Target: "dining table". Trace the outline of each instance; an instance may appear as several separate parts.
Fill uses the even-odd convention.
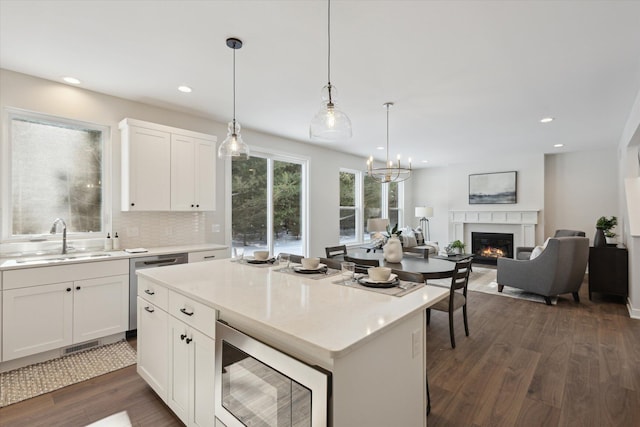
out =
[[[381,266],[389,267],[393,269],[422,274],[425,280],[447,278],[452,277],[455,267],[455,262],[439,259],[423,257],[405,253],[402,259],[399,263],[394,263],[386,261],[383,253],[369,252],[365,250],[350,250],[347,255],[352,258],[366,260],[378,260]],[[344,256],[340,255],[331,259],[339,260],[343,260]]]

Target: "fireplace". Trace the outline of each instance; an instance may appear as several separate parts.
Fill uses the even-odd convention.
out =
[[[472,232],[472,252],[474,255],[474,263],[497,264],[497,258],[504,257],[513,258],[514,250],[513,245],[514,235],[509,233],[494,233]]]

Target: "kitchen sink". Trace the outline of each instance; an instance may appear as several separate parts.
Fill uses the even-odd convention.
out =
[[[43,264],[65,262],[63,261],[82,260],[93,259],[97,258],[110,257],[112,254],[104,253],[98,253],[94,254],[83,254],[71,255],[49,256],[31,258],[15,259],[16,264]]]

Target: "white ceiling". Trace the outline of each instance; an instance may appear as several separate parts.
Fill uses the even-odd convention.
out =
[[[474,160],[500,153],[544,153],[616,146],[640,86],[640,1],[390,1],[334,0],[332,4],[332,82],[339,90],[338,106],[352,119],[354,136],[348,143],[322,144],[341,151],[384,158],[384,152],[374,148],[385,144],[385,101],[395,102],[390,118],[390,152],[414,158],[414,166],[439,166]],[[327,81],[327,4],[326,0],[144,1],[24,1],[0,0],[0,67],[53,80],[70,75],[81,79],[83,88],[227,122],[232,116],[232,52],[224,42],[230,36],[241,38],[245,45],[237,53],[237,120],[245,127],[309,143],[308,124],[320,105],[320,91]],[[191,94],[180,93],[175,88],[182,83],[194,88]],[[538,122],[545,115],[557,118],[546,126]],[[552,148],[558,142],[566,145],[560,149]]]

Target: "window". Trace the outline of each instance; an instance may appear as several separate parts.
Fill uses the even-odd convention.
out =
[[[357,206],[357,173],[348,171],[340,171],[340,234],[339,242],[341,243],[358,242],[357,223],[357,217],[358,213]]]
[[[303,222],[305,161],[261,153],[253,153],[249,160],[231,160],[231,201],[232,247],[236,248],[243,247],[246,255],[250,255],[257,250],[268,250],[275,255],[281,252],[304,254],[306,248]]]
[[[403,201],[402,196],[403,185],[398,183],[382,184],[378,183],[363,172],[344,169],[340,171],[340,243],[354,243],[368,241],[370,236],[366,229],[367,220],[371,218],[389,218],[390,224],[394,225],[398,223],[401,227],[403,221],[402,208]]]
[[[8,158],[3,165],[5,186],[10,194],[3,194],[3,240],[25,240],[35,235],[48,234],[55,218],[62,218],[66,223],[68,233],[75,233],[74,238],[94,236],[98,233],[104,234],[107,227],[105,213],[110,206],[105,178],[107,169],[106,146],[108,128],[101,126],[34,113],[9,110],[9,143],[3,148]]]

